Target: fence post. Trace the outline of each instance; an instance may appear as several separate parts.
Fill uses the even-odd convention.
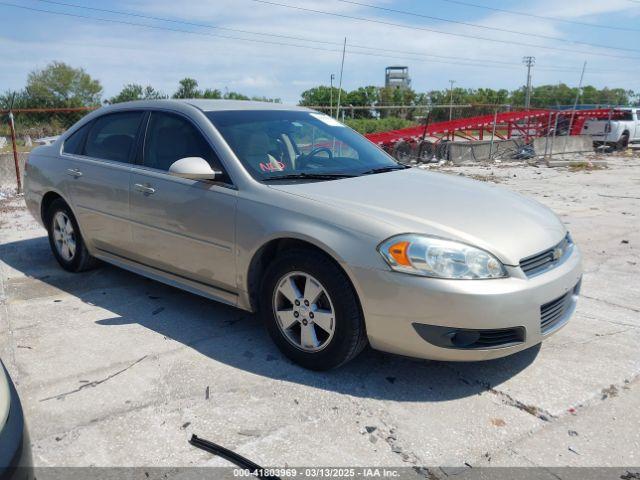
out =
[[[554,153],[553,152],[554,145],[557,132],[559,116],[559,111],[556,111],[555,116],[553,135],[552,134],[551,141],[548,156],[546,160],[547,160],[553,157]]]
[[[494,119],[493,123],[492,134],[490,143],[489,160],[490,161],[492,161],[493,149],[494,141],[496,133],[497,119],[498,109],[496,109],[494,115]]]
[[[17,193],[21,193],[22,189],[19,163],[16,139],[14,120],[14,116],[12,111],[10,111],[8,116],[11,135],[12,145],[16,177],[17,187]]]
[[[549,112],[548,122],[547,129],[545,137],[545,145],[543,158],[547,158],[547,150],[549,143],[549,138],[551,131],[551,126],[552,112]]]

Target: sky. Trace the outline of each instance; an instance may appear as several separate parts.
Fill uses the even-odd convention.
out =
[[[587,62],[584,84],[640,91],[640,0],[540,0],[536,1],[440,0],[169,0],[94,1],[78,0],[0,0],[0,49],[2,56],[0,71],[0,91],[23,88],[29,72],[56,60],[84,69],[103,84],[105,99],[118,93],[125,83],[149,84],[169,95],[174,92],[181,77],[196,78],[201,88],[229,89],[249,95],[277,97],[288,103],[297,103],[301,92],[316,85],[329,84],[332,72],[339,79],[343,40],[347,39],[342,88],[349,90],[365,85],[384,85],[384,68],[389,65],[408,65],[414,90],[421,92],[449,87],[449,80],[455,80],[455,87],[472,88],[482,87],[516,89],[527,81],[522,56],[534,56],[533,85],[563,82],[578,86],[583,62]],[[505,12],[500,9],[520,12],[525,16]]]

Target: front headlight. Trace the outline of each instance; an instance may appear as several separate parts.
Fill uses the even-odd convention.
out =
[[[507,276],[506,270],[502,263],[493,255],[481,249],[461,243],[440,238],[414,234],[407,234],[392,237],[381,244],[377,249],[393,270],[400,272],[423,276],[448,279],[485,279],[502,278]]]

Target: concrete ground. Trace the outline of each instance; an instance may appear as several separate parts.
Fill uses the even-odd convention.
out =
[[[263,465],[450,466],[640,466],[640,274],[640,157],[609,157],[609,169],[595,170],[506,165],[442,168],[449,173],[469,175],[523,193],[553,208],[565,221],[584,254],[585,272],[581,297],[573,321],[539,348],[497,361],[467,364],[443,363],[407,359],[368,350],[346,367],[327,373],[312,373],[289,363],[278,352],[255,317],[109,266],[78,275],[65,273],[52,258],[44,231],[26,214],[21,198],[6,198],[0,202],[0,355],[16,382],[30,427],[35,463],[40,466],[178,466],[230,465],[188,445],[191,432],[231,448]]]

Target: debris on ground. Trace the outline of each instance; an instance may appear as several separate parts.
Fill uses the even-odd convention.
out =
[[[608,388],[602,389],[602,400],[604,400],[610,397],[612,398],[617,396],[618,394],[618,390],[616,386],[612,384]]]
[[[524,160],[531,159],[537,156],[535,151],[533,145],[529,144],[528,145],[524,145],[518,149],[516,153],[512,157],[513,159],[518,160]]]

